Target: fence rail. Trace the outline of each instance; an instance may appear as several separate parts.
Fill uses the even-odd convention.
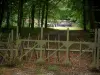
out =
[[[69,29],[67,29],[66,38],[66,40],[65,41],[61,41],[58,36],[58,39],[55,38],[55,40],[50,40],[49,38],[51,37],[47,36],[47,39],[43,39],[43,29],[41,30],[41,34],[40,38],[41,36],[40,40],[38,36],[37,39],[38,40],[34,40],[30,39],[30,33],[27,39],[21,39],[18,33],[15,35],[17,35],[16,38],[17,40],[14,41],[13,39],[14,35],[13,37],[13,31],[9,34],[8,41],[4,42],[1,42],[6,45],[6,49],[4,46],[4,48],[0,48],[0,51],[10,51],[10,53],[8,52],[10,56],[14,56],[12,57],[19,56],[21,60],[25,56],[29,58],[30,58],[29,56],[32,51],[31,57],[35,55],[37,55],[34,57],[37,57],[37,60],[34,61],[37,61],[39,59],[44,59],[44,56],[46,56],[45,60],[46,59],[50,60],[51,55],[52,56],[55,56],[55,58],[59,58],[60,60],[61,55],[62,54],[57,52],[61,52],[64,51],[65,55],[64,55],[66,58],[64,60],[66,64],[70,64],[71,60],[70,62],[70,52],[79,52],[79,55],[87,53],[91,53],[90,54],[92,53],[92,55],[90,59],[92,58],[93,63],[95,63],[96,67],[99,66],[100,66],[98,60],[99,62],[99,55],[100,57],[99,50],[100,50],[97,42],[96,41],[92,42],[80,41],[69,41]],[[95,31],[95,38],[93,39],[97,40],[97,35],[96,37],[97,31]],[[96,47],[98,47],[97,52],[96,54]],[[50,53],[50,51],[55,51],[52,53]],[[75,50],[75,47],[79,47],[77,48]],[[73,46],[74,44],[74,48],[72,48]],[[45,55],[42,54],[45,53]],[[12,54],[13,53],[15,54]]]

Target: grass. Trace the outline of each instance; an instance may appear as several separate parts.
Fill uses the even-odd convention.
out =
[[[47,68],[47,70],[52,71],[58,71],[59,70],[59,66],[55,65],[49,65]]]
[[[67,30],[67,28],[69,28],[69,30],[83,30],[83,28],[78,27],[50,27],[51,29],[60,30]]]
[[[36,35],[36,36],[40,34],[41,34],[41,28],[37,27],[37,28],[32,29],[28,27],[24,27],[26,28],[22,28],[21,31],[21,38],[27,38],[29,36],[29,32],[31,37],[32,36]],[[50,28],[44,28],[43,31],[45,33],[47,33],[52,31],[65,30],[66,32],[67,28],[69,28],[69,30],[82,30],[82,29],[78,27],[48,27]],[[5,34],[4,36],[8,37],[8,33],[12,32],[11,31],[12,28],[14,31],[14,40],[16,36],[16,27],[13,27],[9,29],[5,28],[0,29],[1,32]]]
[[[21,29],[21,36],[23,37],[24,36],[28,36],[30,32],[31,35],[36,35],[41,33],[41,28],[39,27],[32,29],[28,27],[25,27]],[[84,30],[82,28],[78,27],[74,27],[76,26],[72,27],[55,27],[44,28],[43,31],[46,32],[54,31],[59,30],[67,30],[67,28],[69,28],[69,30]],[[5,28],[0,29],[1,32],[6,33],[10,33],[12,28],[14,30],[14,34],[16,34],[16,27],[13,27],[9,29]]]

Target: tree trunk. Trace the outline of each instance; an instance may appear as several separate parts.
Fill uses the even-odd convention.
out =
[[[47,28],[47,24],[48,12],[48,1],[50,0],[46,0],[46,10],[45,21],[45,28]]]
[[[29,12],[29,27],[31,27],[31,21],[30,23],[31,15],[31,14]]]
[[[7,6],[6,4],[7,8],[6,7],[7,10],[6,15],[7,13],[6,17],[7,15],[6,21],[7,26],[6,24],[6,26],[9,30],[10,22],[9,23],[10,15],[10,8],[8,0],[7,2]]]
[[[18,13],[18,23],[19,33],[21,33],[22,22],[23,16],[23,0],[19,0],[19,4]]]
[[[1,0],[0,3],[1,3],[0,6],[0,29],[2,27],[2,23],[4,15],[4,10],[5,12],[4,8],[5,10],[5,0]]]
[[[41,10],[39,6],[38,15],[38,27],[41,27],[40,23],[41,17]]]
[[[22,27],[24,28],[25,22],[23,18],[22,22],[23,20],[22,24],[23,23]]]
[[[10,18],[10,13],[8,8],[7,14],[7,18],[6,22],[7,24],[7,28],[9,28],[10,24],[9,20]]]
[[[42,8],[42,13],[41,22],[41,26],[42,28],[44,23],[44,19],[45,9],[45,3],[43,3]]]
[[[39,1],[37,1],[38,7],[38,27],[41,27],[40,20],[41,22],[41,2]]]
[[[88,1],[89,11],[88,9],[89,13],[88,12],[89,16],[90,26],[91,29],[95,29],[94,16],[92,9],[92,2],[90,1]]]
[[[88,30],[86,28],[87,23],[86,22],[86,9],[85,0],[83,0],[83,21],[84,31]]]
[[[31,24],[31,28],[34,29],[34,23],[35,11],[35,5],[33,4],[31,8],[32,8],[31,13],[31,20],[32,20]]]

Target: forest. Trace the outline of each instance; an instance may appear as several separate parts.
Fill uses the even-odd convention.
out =
[[[56,23],[57,20],[68,20],[72,22],[73,22],[77,23],[75,24],[83,28],[85,29],[83,30],[92,29],[94,28],[93,17],[92,9],[90,3],[91,5],[90,1],[86,0],[78,0],[80,1],[74,0],[1,0],[0,3],[0,28],[5,28],[7,29],[17,26],[19,27],[19,32],[21,32],[21,29],[25,27],[29,27],[30,29],[34,30],[35,26],[40,27],[44,26],[46,29],[48,26],[48,24],[46,23],[53,22],[51,23]]]
[[[63,75],[64,72],[67,75],[85,75],[83,74],[90,75],[100,75],[100,48],[99,43],[100,37],[99,32],[100,34],[100,29],[98,29],[98,24],[94,23],[97,22],[99,23],[99,19],[96,17],[100,17],[99,16],[94,8],[98,8],[98,6],[93,6],[93,0],[41,0],[0,0],[0,75],[52,75]],[[60,26],[66,30],[60,30],[55,28],[60,28]],[[69,26],[65,26],[63,22],[68,22],[67,25]],[[79,27],[80,29],[75,30],[74,27]]]

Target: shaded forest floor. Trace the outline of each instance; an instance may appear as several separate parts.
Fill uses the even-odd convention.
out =
[[[41,65],[43,66],[36,65],[30,62],[31,63],[24,63],[23,65],[12,68],[2,67],[0,69],[0,75],[100,75],[100,72],[94,71],[96,72],[86,71],[82,71],[84,72],[80,71],[81,72],[75,71],[68,71],[68,67],[61,66],[55,65]]]
[[[90,31],[89,30],[85,31],[84,31],[80,28],[76,29],[72,29],[68,28],[70,29],[69,32],[69,40],[72,41],[91,41],[90,38],[91,38],[93,42],[94,38],[94,34],[91,36],[90,32],[89,34]],[[59,34],[60,38],[61,36],[60,40],[66,40],[67,32],[67,28],[65,27],[62,28],[64,29],[60,28],[60,30],[58,26],[58,28],[54,27],[56,28],[44,28],[43,31],[43,39],[47,39],[48,35],[52,38],[50,39],[51,41],[53,37],[53,41],[56,37],[57,40]],[[31,39],[37,39],[39,35],[40,38],[41,33],[41,29],[39,28],[30,29],[32,28],[23,28],[21,29],[20,38],[26,38],[24,39],[28,38],[29,34],[30,34]],[[2,31],[3,37],[1,38],[6,39],[7,36],[8,38],[10,31],[11,33],[12,28],[14,30],[13,33],[14,31],[13,37],[14,35],[14,39],[16,39],[16,27],[13,27],[9,29],[4,28],[0,29],[1,33]]]

